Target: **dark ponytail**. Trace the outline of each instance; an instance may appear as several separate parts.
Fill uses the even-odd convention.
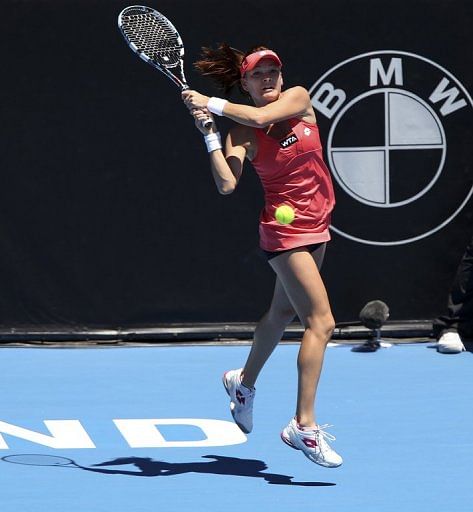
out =
[[[247,92],[241,88],[240,77],[240,67],[242,62],[246,56],[256,51],[268,49],[266,46],[257,46],[252,48],[246,53],[231,47],[226,43],[220,43],[216,49],[205,47],[202,48],[201,59],[194,63],[194,67],[204,76],[210,77],[227,96],[235,85],[239,87],[240,91],[244,94]]]

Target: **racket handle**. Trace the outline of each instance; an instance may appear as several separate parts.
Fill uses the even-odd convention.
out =
[[[211,119],[210,118],[206,118],[208,119],[202,121],[202,123],[201,123],[203,128],[210,129],[212,125],[213,124]]]

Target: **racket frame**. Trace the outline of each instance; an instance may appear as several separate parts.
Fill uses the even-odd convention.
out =
[[[157,11],[151,8],[144,6],[137,5],[127,7],[121,11],[118,17],[118,26],[124,38],[129,46],[141,59],[157,69],[164,74],[176,84],[181,91],[189,89],[185,76],[183,60],[184,56],[184,47],[182,39],[174,25],[163,15]],[[130,40],[123,27],[123,19],[131,10],[139,10],[146,14],[150,14],[158,18],[162,18],[170,27],[175,33],[179,51],[179,57],[176,63],[167,66],[159,63],[142,51]],[[173,73],[171,69],[175,69],[178,73]]]
[[[161,72],[165,75],[179,88],[181,92],[190,88],[187,82],[184,71],[184,45],[181,36],[169,19],[159,12],[152,8],[140,5],[133,5],[125,8],[121,11],[118,17],[118,26],[121,33],[131,50],[138,55],[141,59]],[[128,36],[123,27],[124,23],[124,17],[133,10],[140,11],[144,14],[149,14],[159,19],[163,19],[175,33],[176,38],[179,51],[178,61],[167,66],[160,63],[139,49]],[[202,126],[208,129],[212,126],[212,120],[209,118],[202,122]],[[175,74],[172,70],[176,70]]]

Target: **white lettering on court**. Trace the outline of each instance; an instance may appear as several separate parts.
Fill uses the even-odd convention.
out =
[[[131,448],[145,448],[154,447],[158,448],[171,447],[199,447],[222,446],[238,444],[246,442],[246,437],[234,423],[226,421],[211,419],[180,419],[114,419],[113,421]],[[198,427],[206,438],[202,440],[184,441],[167,441],[163,436],[159,430],[159,425],[186,425]]]
[[[9,448],[2,435],[5,434],[48,447],[57,449],[72,448],[76,449],[89,448],[96,448],[91,439],[78,420],[44,420],[44,423],[51,435],[47,435],[8,423],[0,421],[0,449],[7,449]]]
[[[440,111],[444,117],[445,116],[453,112],[466,106],[467,104],[464,99],[460,99],[459,101],[455,101],[458,96],[460,91],[457,87],[453,87],[447,90],[446,88],[450,83],[448,79],[444,77],[437,86],[429,98],[430,101],[434,104],[445,99],[445,101],[440,109]]]

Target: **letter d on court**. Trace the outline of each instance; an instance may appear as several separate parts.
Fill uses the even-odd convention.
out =
[[[125,439],[131,448],[147,448],[154,447],[158,448],[173,447],[209,447],[239,444],[246,442],[246,437],[234,423],[222,420],[206,419],[178,418],[180,419],[113,419],[114,423]],[[197,427],[201,430],[206,438],[202,440],[184,441],[167,441],[163,436],[159,430],[159,425],[185,425]]]

